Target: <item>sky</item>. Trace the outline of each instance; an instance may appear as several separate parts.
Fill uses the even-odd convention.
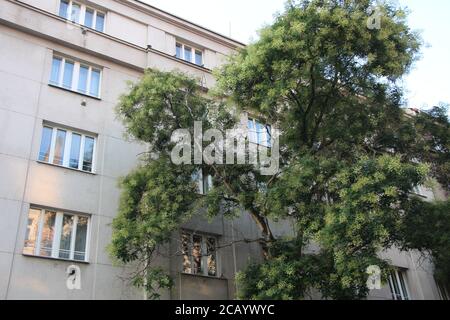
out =
[[[419,30],[426,44],[422,49],[421,60],[416,63],[409,75],[404,78],[405,94],[407,101],[407,107],[426,109],[436,105],[440,102],[450,102],[450,0],[398,0],[402,6],[406,6],[410,9],[409,24],[413,30]],[[285,0],[192,0],[188,1],[182,0],[141,0],[156,7],[244,43],[248,43],[257,39],[257,30],[273,21],[274,14],[283,11]]]

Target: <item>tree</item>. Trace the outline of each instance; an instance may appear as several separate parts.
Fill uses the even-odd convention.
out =
[[[128,131],[133,137],[150,144],[152,152],[141,167],[122,181],[123,194],[118,216],[113,225],[112,254],[123,262],[140,262],[141,268],[136,283],[150,290],[170,286],[169,275],[151,265],[152,258],[170,239],[170,235],[199,208],[203,208],[210,218],[221,214],[232,218],[243,210],[251,216],[261,232],[259,240],[264,261],[251,265],[239,275],[239,297],[254,299],[303,299],[316,289],[326,298],[342,299],[363,298],[368,294],[366,268],[371,265],[383,267],[385,276],[389,270],[388,263],[377,256],[378,251],[395,245],[405,248],[429,249],[439,254],[450,248],[447,240],[422,242],[413,226],[419,210],[435,211],[435,204],[425,204],[410,194],[414,187],[423,183],[431,175],[442,182],[446,181],[448,146],[448,119],[434,112],[416,118],[407,116],[402,108],[402,89],[398,82],[417,58],[421,43],[419,37],[407,27],[405,10],[385,3],[378,8],[382,14],[380,29],[367,29],[368,9],[375,4],[369,0],[305,0],[297,2],[290,1],[274,23],[261,31],[260,39],[233,56],[216,74],[219,86],[209,95],[203,91],[196,80],[177,72],[168,73],[151,70],[121,98],[118,109]],[[168,160],[174,145],[170,138],[175,129],[194,128],[194,121],[202,121],[204,130],[214,128],[224,131],[237,125],[237,114],[243,110],[251,111],[281,131],[279,172],[271,176],[264,176],[252,165],[199,164],[176,166]],[[199,170],[214,177],[214,188],[204,197],[194,194],[194,184],[188,179]],[[280,238],[271,233],[270,220],[291,219],[295,226],[291,237]],[[322,248],[318,254],[310,254],[303,248],[312,241]],[[448,213],[436,216],[436,223],[443,226],[450,221]],[[426,157],[432,148],[437,153]],[[425,234],[430,235],[431,230],[421,229]]]

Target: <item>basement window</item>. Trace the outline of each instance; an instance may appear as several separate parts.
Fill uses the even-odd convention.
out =
[[[181,250],[183,259],[182,266],[183,273],[190,274],[217,277],[218,273],[217,266],[217,237],[202,234],[187,232],[189,231],[182,231],[181,236]]]
[[[89,216],[69,213],[53,210],[49,210],[35,207],[31,207],[29,211],[26,234],[23,253],[27,255],[59,259],[87,262],[88,258],[87,252],[90,221]]]

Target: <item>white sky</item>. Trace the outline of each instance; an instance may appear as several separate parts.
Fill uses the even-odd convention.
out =
[[[407,6],[412,11],[408,21],[413,29],[421,30],[424,39],[430,47],[423,49],[422,59],[415,66],[413,71],[405,79],[405,85],[407,89],[408,106],[423,108],[431,107],[442,101],[450,103],[450,0],[399,0],[402,5]],[[263,26],[272,22],[274,13],[283,11],[285,0],[279,0],[143,0],[156,7],[181,17],[212,30],[240,41],[246,43],[257,38],[257,30]]]

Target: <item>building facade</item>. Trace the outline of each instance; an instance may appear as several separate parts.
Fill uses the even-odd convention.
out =
[[[245,45],[136,0],[1,0],[0,6],[0,299],[145,299],[144,293],[130,285],[129,280],[133,267],[114,264],[105,250],[111,239],[111,223],[117,212],[120,193],[117,180],[136,167],[140,155],[148,147],[124,136],[124,129],[114,111],[119,96],[127,90],[129,81],[136,83],[148,67],[167,71],[179,70],[199,78],[205,88],[215,86],[211,70],[220,65],[227,56]],[[158,263],[172,274],[176,284],[173,290],[161,292],[163,299],[234,299],[236,290],[235,274],[246,266],[251,259],[261,259],[258,244],[238,243],[228,245],[240,239],[258,238],[259,230],[248,215],[232,220],[218,218],[210,223],[198,216],[184,226],[171,245],[170,252],[190,250],[190,254],[162,256]],[[433,266],[414,253],[403,253],[391,250],[384,253],[398,269],[386,287],[371,294],[370,299],[441,299],[442,295],[433,278]],[[281,234],[290,232],[289,222],[273,224],[274,232]],[[433,193],[423,195],[432,198]]]

